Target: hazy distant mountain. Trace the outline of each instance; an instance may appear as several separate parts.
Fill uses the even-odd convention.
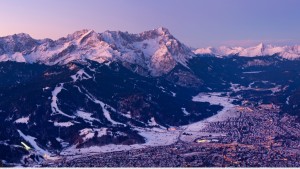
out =
[[[241,47],[228,47],[224,46],[217,48],[210,47],[206,48],[200,48],[195,50],[194,53],[197,54],[209,54],[214,55],[219,57],[236,55],[239,56],[249,57],[264,56],[270,56],[276,54],[286,59],[291,59],[291,60],[300,58],[300,46],[279,46],[265,45],[261,42],[259,45],[252,47],[245,48]]]

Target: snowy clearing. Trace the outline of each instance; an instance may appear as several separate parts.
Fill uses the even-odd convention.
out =
[[[80,70],[76,73],[76,74],[71,76],[71,77],[73,80],[73,82],[76,82],[78,80],[85,80],[93,78],[82,69]]]
[[[84,142],[88,140],[93,138],[94,137],[96,132],[97,132],[97,137],[101,137],[105,135],[107,135],[107,128],[94,129],[88,128],[87,128],[80,130],[80,131],[79,135],[83,137]]]
[[[213,92],[215,93],[201,93],[196,96],[194,96],[192,100],[196,102],[208,102],[212,105],[218,105],[223,106],[223,109],[217,113],[217,114],[206,119],[189,125],[183,126],[184,130],[184,132],[192,134],[191,136],[186,136],[182,135],[181,139],[184,141],[192,141],[200,135],[201,135],[201,130],[205,128],[209,122],[223,121],[225,120],[229,117],[231,117],[235,115],[235,111],[230,111],[236,106],[232,104],[233,99],[224,96],[220,96],[224,93],[219,93]]]
[[[93,114],[91,113],[85,112],[81,110],[77,110],[76,115],[81,118],[85,120],[92,121],[99,121],[101,120],[92,117]]]
[[[146,143],[142,144],[124,145],[120,145],[110,144],[103,146],[94,146],[86,148],[76,149],[76,146],[72,146],[62,151],[60,155],[65,156],[67,156],[67,158],[74,158],[82,156],[82,155],[93,154],[108,152],[122,151],[134,149],[139,149],[148,147],[155,146],[169,145],[175,143],[178,139],[180,132],[179,130],[174,131],[170,131],[158,128],[148,129],[140,128],[136,128],[136,129],[139,133],[141,135],[146,138]]]
[[[69,127],[73,125],[75,125],[71,122],[54,122],[54,126],[61,127]]]
[[[185,117],[186,116],[190,115],[190,113],[186,111],[186,108],[181,108],[183,113],[184,113]]]
[[[29,119],[29,115],[28,117],[23,117],[16,120],[15,123],[21,123],[28,124]]]

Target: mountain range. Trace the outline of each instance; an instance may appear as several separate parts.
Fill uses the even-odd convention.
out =
[[[106,31],[102,33],[97,33],[92,30],[81,30],[67,36],[54,41],[50,39],[36,40],[24,33],[0,38],[0,61],[12,61],[32,63],[40,63],[48,65],[65,64],[75,60],[82,60],[89,59],[100,63],[118,60],[130,64],[135,64],[148,71],[154,76],[158,76],[166,73],[173,69],[176,64],[186,65],[188,59],[194,56],[194,53],[186,46],[173,37],[167,29],[163,27],[149,31],[146,31],[139,34],[129,34],[128,32],[112,31]]]
[[[0,162],[7,166],[13,166],[21,164],[25,166],[39,164],[45,159],[67,157],[77,155],[85,155],[94,151],[101,152],[118,151],[151,146],[159,146],[172,144],[180,140],[183,133],[192,137],[193,133],[188,131],[189,126],[214,115],[230,106],[240,106],[246,102],[254,105],[267,104],[276,104],[282,112],[297,116],[300,109],[300,73],[299,46],[293,46],[275,47],[261,44],[255,47],[245,48],[238,47],[234,48],[229,47],[194,49],[186,46],[177,39],[165,28],[159,28],[138,34],[116,31],[107,31],[100,33],[90,30],[81,30],[57,40],[46,39],[38,40],[32,38],[26,34],[18,34],[0,38],[0,153]],[[30,150],[24,149],[23,143],[29,146]]]
[[[92,60],[101,63],[115,61],[122,61],[129,69],[130,65],[138,65],[137,71],[146,72],[153,76],[160,76],[169,72],[178,64],[187,67],[187,61],[197,55],[211,55],[219,57],[234,56],[232,55],[249,57],[278,55],[286,59],[298,59],[300,56],[300,46],[274,46],[261,43],[257,46],[245,48],[241,47],[230,47],[222,46],[218,48],[213,47],[193,49],[183,44],[172,35],[167,28],[162,27],[137,34],[131,34],[127,32],[115,31],[106,31],[102,33],[98,33],[92,30],[83,29],[56,40],[47,39],[39,40],[34,39],[27,34],[22,33],[0,38],[0,61],[11,61],[31,63],[39,63],[49,65],[61,64],[66,64],[72,61],[79,60]]]

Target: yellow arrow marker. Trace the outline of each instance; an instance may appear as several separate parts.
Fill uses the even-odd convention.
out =
[[[205,140],[200,140],[200,139],[195,142],[199,143],[203,143],[208,142],[210,141],[203,139]]]
[[[21,143],[28,152],[31,148],[28,146],[23,142],[21,142]]]

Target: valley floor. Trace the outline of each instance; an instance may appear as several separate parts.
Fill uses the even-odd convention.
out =
[[[295,117],[287,115],[280,115],[278,107],[274,105],[262,105],[258,107],[253,107],[249,104],[247,105],[232,107],[226,111],[233,116],[211,120],[206,120],[206,124],[201,126],[197,132],[194,127],[192,132],[188,127],[179,129],[179,135],[176,142],[169,145],[149,147],[138,149],[93,154],[69,158],[62,157],[61,160],[52,163],[45,163],[44,166],[67,167],[187,167],[191,166],[196,167],[205,167],[209,166],[220,167],[226,167],[230,166],[239,167],[300,167],[300,125]]]

